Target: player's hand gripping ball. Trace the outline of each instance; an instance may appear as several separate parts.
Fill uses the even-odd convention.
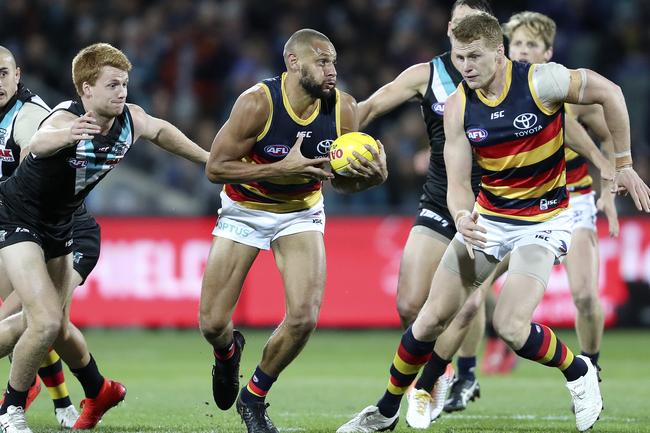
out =
[[[367,144],[371,146],[379,152],[378,146],[374,138],[367,134],[359,132],[350,132],[339,137],[333,142],[330,148],[330,163],[333,170],[338,174],[344,176],[355,176],[350,170],[348,158],[354,161],[359,159],[352,152],[356,152],[370,161],[374,160],[373,156],[365,146]]]

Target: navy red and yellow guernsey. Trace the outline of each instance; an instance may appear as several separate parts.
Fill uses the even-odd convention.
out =
[[[328,157],[330,144],[340,135],[340,97],[338,89],[326,98],[322,98],[317,101],[317,107],[307,119],[302,119],[294,113],[285,92],[286,73],[281,76],[262,81],[259,85],[265,92],[271,108],[269,116],[264,127],[250,153],[244,157],[242,161],[254,164],[266,164],[276,162],[286,157],[298,136],[303,135],[301,150],[305,158]],[[230,199],[247,208],[277,213],[287,213],[311,208],[322,199],[321,182],[301,176],[289,176],[271,181],[261,181],[242,184],[225,184],[225,192]]]
[[[563,103],[552,111],[544,106],[537,95],[532,82],[532,75],[536,65],[507,61],[505,85],[502,94],[495,100],[488,100],[480,90],[471,90],[464,81],[458,88],[464,102],[464,129],[473,149],[478,164],[483,171],[480,190],[476,203],[477,210],[484,218],[516,224],[534,224],[549,220],[561,212],[568,206],[569,198],[566,187],[566,169],[564,143],[564,114]]]
[[[571,196],[576,196],[591,193],[593,189],[592,188],[593,180],[589,173],[588,164],[586,159],[568,147],[566,147],[565,156],[566,160],[567,182],[567,188]],[[570,106],[565,104],[566,115],[573,116]]]

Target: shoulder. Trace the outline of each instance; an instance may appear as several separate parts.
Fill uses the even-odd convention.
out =
[[[58,109],[55,107],[51,113],[43,119],[41,126],[64,127],[69,125],[79,117],[75,114],[62,108]]]
[[[16,122],[30,121],[34,121],[37,125],[41,123],[50,113],[48,109],[40,105],[33,103],[27,103],[22,106],[17,115]]]

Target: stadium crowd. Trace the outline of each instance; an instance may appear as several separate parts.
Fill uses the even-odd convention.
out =
[[[261,79],[279,74],[283,70],[281,50],[288,36],[299,27],[312,27],[329,35],[338,50],[339,86],[361,101],[409,65],[425,61],[447,49],[446,25],[451,1],[415,0],[316,0],[305,2],[291,0],[260,2],[252,0],[116,0],[112,2],[59,0],[7,0],[0,2],[0,42],[15,53],[19,66],[24,66],[23,82],[51,104],[74,95],[70,80],[70,60],[81,47],[97,41],[106,41],[124,50],[133,63],[129,87],[129,100],[142,106],[153,115],[168,119],[207,149],[239,93]],[[650,180],[650,83],[645,72],[650,66],[650,33],[644,27],[650,16],[650,3],[640,0],[613,2],[606,0],[527,0],[523,2],[496,0],[491,3],[500,20],[506,21],[515,8],[535,10],[553,16],[559,27],[553,59],[568,66],[588,66],[620,84],[626,96],[632,124],[632,140],[638,172],[646,181]],[[88,206],[97,214],[161,214],[212,215],[218,206],[218,189],[207,181],[201,168],[156,151],[153,147],[142,142],[119,170],[89,197]],[[368,132],[381,139],[387,150],[390,177],[382,187],[351,196],[325,193],[329,213],[412,213],[416,206],[426,167],[428,145],[418,105],[412,104],[372,124]],[[621,212],[630,210],[631,201],[620,202]]]

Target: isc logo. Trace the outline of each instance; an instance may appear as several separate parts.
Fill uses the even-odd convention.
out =
[[[487,138],[488,134],[486,130],[478,128],[472,128],[467,131],[467,135],[470,140],[474,142],[479,142],[484,140]]]
[[[272,156],[278,157],[282,156],[286,156],[289,152],[290,148],[286,145],[282,144],[276,144],[272,145],[268,145],[264,147],[264,152]]]
[[[540,202],[540,210],[547,210],[558,205],[558,201],[557,199],[549,200],[545,199],[541,199]]]

